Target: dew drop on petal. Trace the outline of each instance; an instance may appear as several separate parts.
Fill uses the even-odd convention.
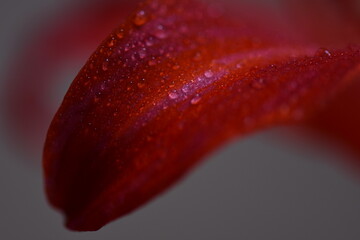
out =
[[[169,92],[169,97],[170,99],[174,99],[178,98],[178,94],[175,92],[171,92],[170,94]]]
[[[147,50],[143,49],[139,51],[139,55],[140,59],[143,59],[147,56],[146,51]]]
[[[116,36],[120,39],[122,39],[124,36],[124,29],[120,29],[120,31],[116,33]]]
[[[326,50],[325,49],[324,53],[329,56],[331,56],[331,55],[330,51]]]
[[[320,48],[316,53],[317,56],[326,56],[331,57],[331,54],[329,50],[325,48]]]
[[[204,73],[205,77],[209,78],[213,77],[214,74],[213,73],[211,70],[209,70]]]
[[[167,38],[167,33],[165,31],[164,27],[162,25],[158,25],[155,30],[154,32],[154,36],[159,39],[163,39]]]
[[[145,42],[146,46],[148,46],[149,47],[154,45],[154,38],[153,37],[149,37]]]
[[[201,99],[201,97],[197,95],[191,100],[191,104],[195,105],[199,103]]]
[[[141,10],[136,13],[134,17],[133,22],[136,26],[140,26],[144,25],[147,22],[148,18],[147,20],[147,15],[145,11]]]
[[[185,85],[182,89],[182,90],[184,93],[188,93],[190,89],[188,88],[190,87]]]
[[[113,39],[108,43],[108,47],[113,47],[115,44],[115,40]]]
[[[122,39],[124,36],[124,34],[122,33],[118,33],[116,34],[119,39]]]

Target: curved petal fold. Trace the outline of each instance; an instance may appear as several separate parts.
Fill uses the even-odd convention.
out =
[[[268,30],[244,21],[234,22],[219,14],[215,10],[195,1],[156,0],[143,2],[137,10],[101,44],[82,69],[72,84],[48,131],[44,154],[44,164],[47,194],[51,203],[65,213],[67,227],[74,230],[86,231],[99,229],[107,223],[134,210],[168,188],[185,174],[211,151],[232,140],[271,126],[296,123],[306,119],[352,82],[352,75],[360,63],[359,47],[341,49],[320,49],[295,43],[289,40],[282,34],[268,34]]]

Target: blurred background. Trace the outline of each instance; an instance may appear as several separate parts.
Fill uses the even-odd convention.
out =
[[[286,128],[276,129],[248,137],[214,153],[187,178],[171,190],[129,216],[113,222],[97,232],[87,233],[76,233],[66,230],[62,224],[62,216],[47,204],[43,190],[41,163],[42,144],[49,119],[59,105],[67,87],[88,57],[108,31],[96,33],[96,39],[86,47],[67,46],[65,50],[60,47],[65,42],[57,42],[51,38],[43,38],[47,42],[58,48],[57,54],[64,59],[72,54],[72,61],[58,67],[49,63],[51,59],[45,59],[44,65],[50,71],[44,75],[44,79],[30,80],[29,67],[36,72],[37,65],[31,62],[31,57],[40,58],[50,50],[44,47],[41,54],[37,51],[33,52],[31,48],[37,46],[36,36],[43,34],[39,29],[46,29],[50,26],[60,26],[54,31],[62,34],[61,27],[70,24],[56,19],[68,19],[71,24],[72,8],[80,10],[95,1],[46,0],[1,0],[0,5],[0,108],[0,239],[12,240],[17,239],[127,239],[131,240],[152,239],[244,239],[251,240],[268,239],[281,240],[320,239],[335,240],[340,239],[355,240],[360,239],[360,178],[340,164],[343,158],[352,158],[340,152],[330,143],[320,143],[316,137],[302,136],[290,137]],[[35,99],[15,101],[30,85],[40,92],[33,92]],[[36,107],[48,109],[44,122],[39,121],[31,114]],[[17,112],[7,107],[14,104],[28,110],[20,117]],[[271,8],[278,8],[278,1],[257,1]],[[46,82],[54,85],[53,90],[42,93],[43,86]],[[104,25],[111,29],[110,22],[119,20],[110,18]],[[37,106],[37,101],[41,102],[47,106]],[[20,120],[16,122],[11,116],[17,116]],[[49,80],[45,78],[50,76],[55,80]],[[114,1],[119,7],[120,0]],[[82,41],[80,32],[78,42]]]

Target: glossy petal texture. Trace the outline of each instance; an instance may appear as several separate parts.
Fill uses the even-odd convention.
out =
[[[146,2],[121,26],[108,37],[91,57],[72,84],[50,127],[44,151],[44,163],[47,193],[51,203],[65,213],[67,227],[74,230],[97,230],[107,223],[132,211],[166,189],[179,179],[211,151],[230,140],[270,126],[295,123],[310,115],[340,90],[351,84],[351,77],[360,61],[359,48],[354,47],[342,50],[315,49],[292,43],[283,37],[247,23],[245,19],[238,24],[221,17],[214,10],[193,1],[178,1],[164,0]],[[273,26],[272,31],[280,30]]]

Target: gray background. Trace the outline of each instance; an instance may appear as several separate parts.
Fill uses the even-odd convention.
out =
[[[300,140],[305,144],[288,143],[287,138],[277,137],[284,133],[284,129],[273,130],[241,140],[211,155],[203,165],[198,168],[187,178],[171,190],[129,216],[114,222],[97,232],[89,233],[74,233],[63,228],[61,216],[47,205],[43,192],[40,165],[34,160],[41,157],[26,154],[15,144],[10,143],[2,116],[0,120],[0,239],[148,239],[245,239],[249,240],[270,239],[278,240],[323,239],[331,240],[342,239],[355,240],[360,239],[360,182],[356,174],[352,174],[334,162],[339,161],[346,156],[330,150],[331,145],[313,146],[319,145],[313,137]],[[54,10],[67,1],[53,0],[0,0],[0,60],[1,92],[5,89],[4,73],[13,57],[13,53],[19,44],[27,38],[22,35],[22,30],[32,21],[40,21],[44,12]]]

